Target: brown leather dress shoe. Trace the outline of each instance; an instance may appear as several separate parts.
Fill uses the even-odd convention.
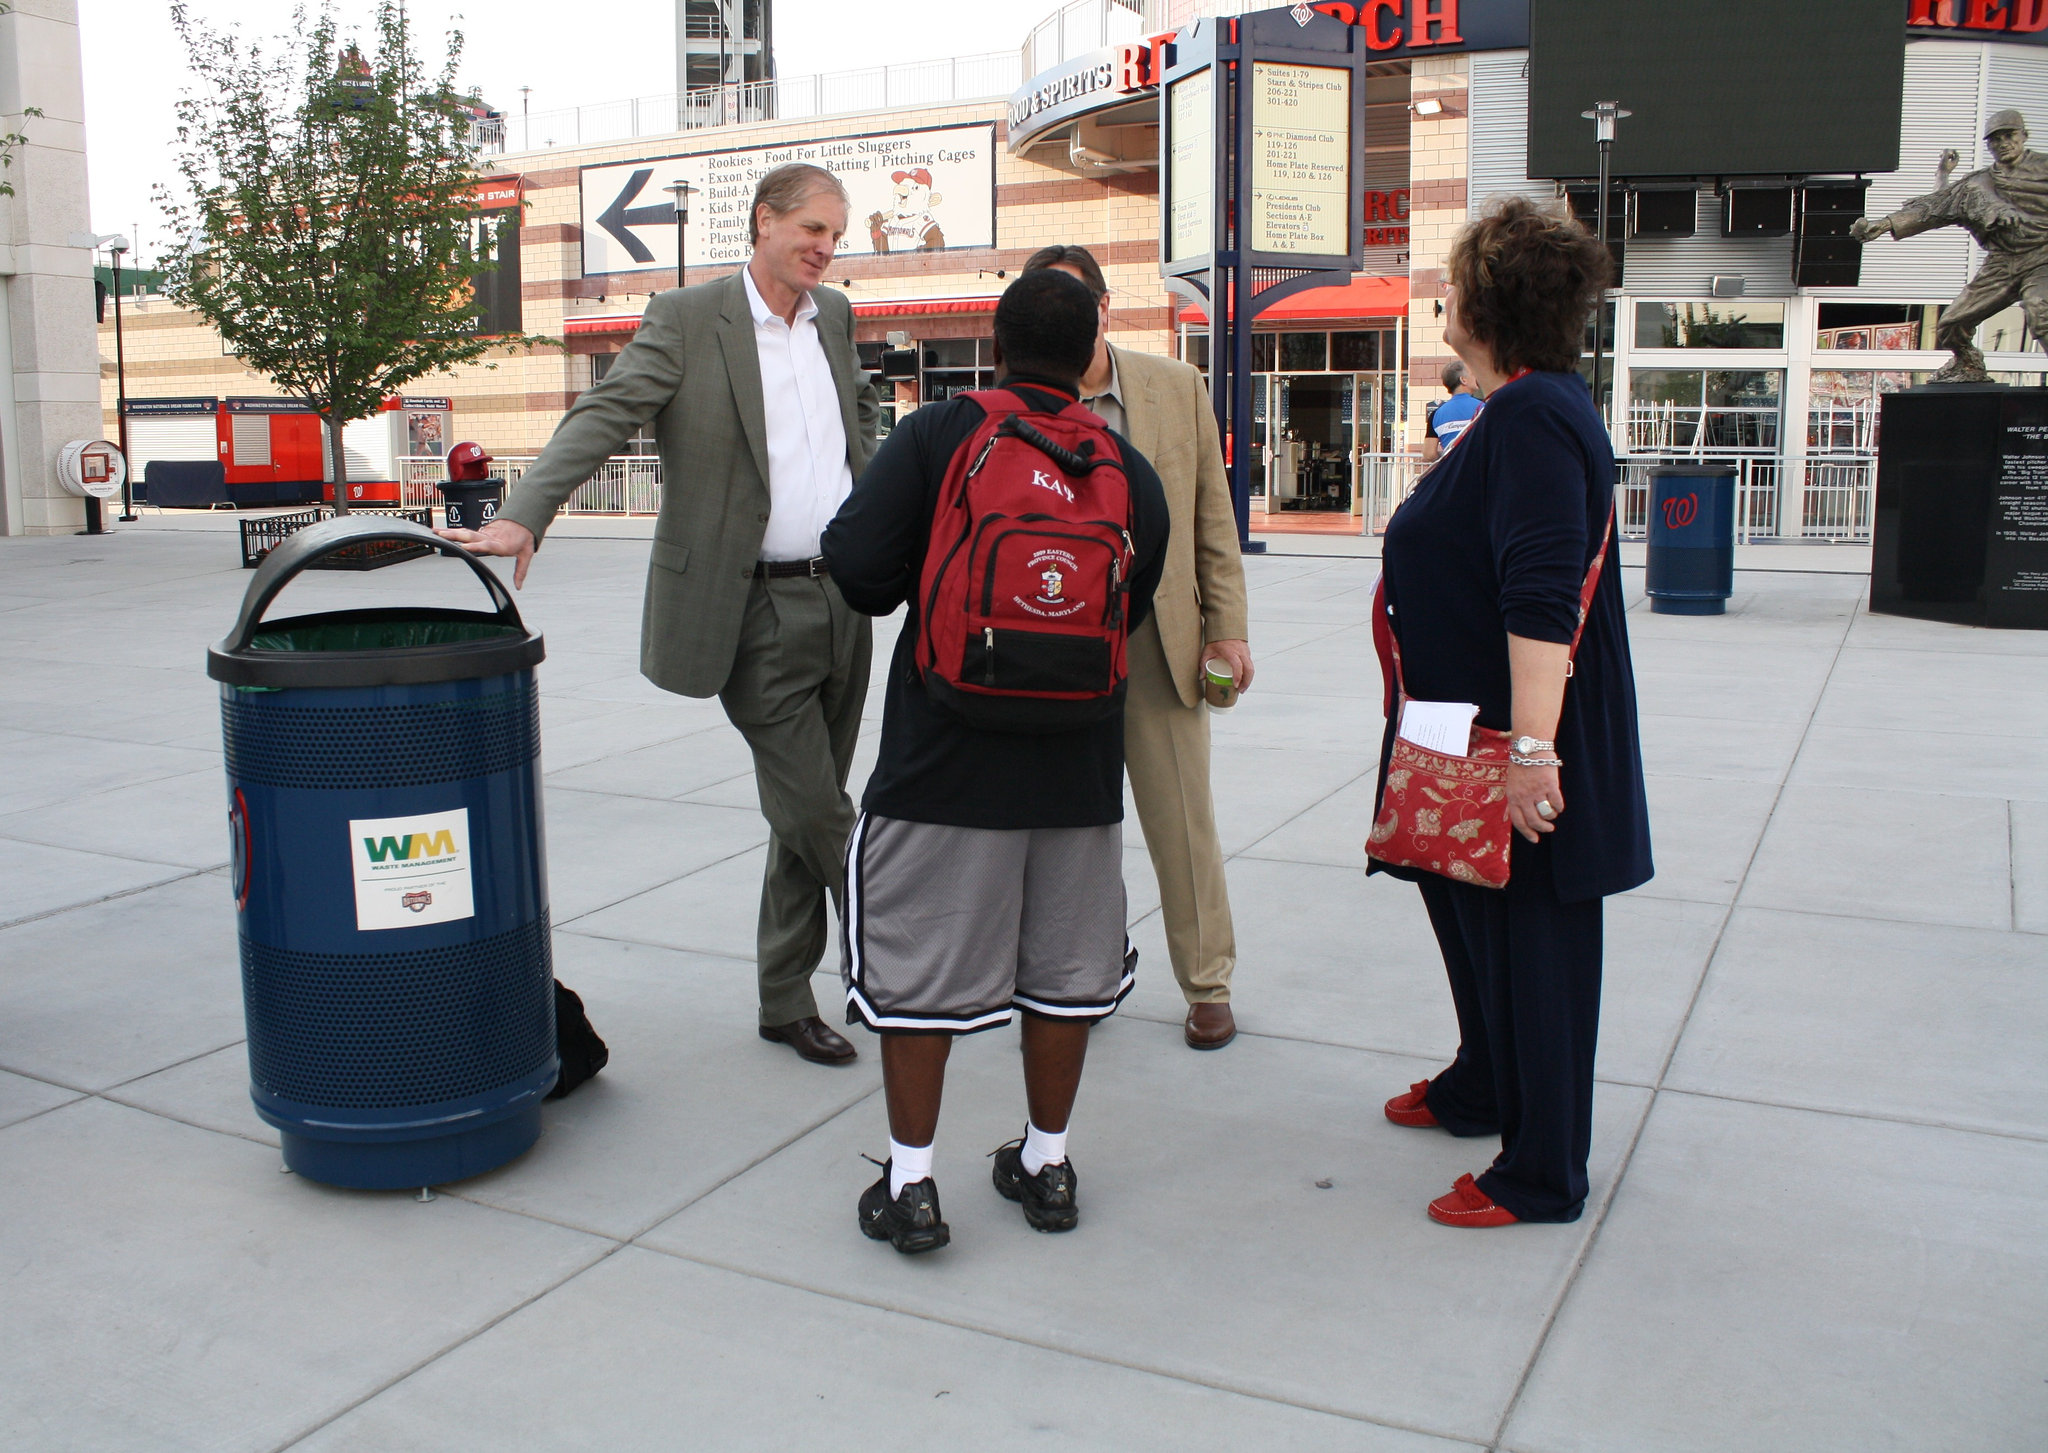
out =
[[[1189,1047],[1199,1050],[1211,1050],[1223,1047],[1234,1039],[1237,1031],[1229,1002],[1211,1002],[1190,1005],[1184,1027],[1184,1038]]]
[[[787,1044],[807,1061],[824,1064],[841,1064],[850,1062],[857,1058],[857,1050],[853,1044],[826,1025],[815,1015],[780,1026],[760,1025],[759,1034],[765,1040]]]

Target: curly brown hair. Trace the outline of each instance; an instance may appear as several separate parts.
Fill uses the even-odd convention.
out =
[[[1607,250],[1569,213],[1540,206],[1524,197],[1508,197],[1468,224],[1454,242],[1447,261],[1447,281],[1457,289],[1457,313],[1472,337],[1489,348],[1501,370],[1566,371],[1575,368],[1582,352],[1586,326],[1614,271]]]

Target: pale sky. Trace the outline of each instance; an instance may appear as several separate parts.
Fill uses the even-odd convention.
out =
[[[442,35],[453,26],[466,32],[462,78],[491,104],[511,114],[520,108],[519,86],[532,86],[532,112],[668,92],[674,87],[674,0],[407,0],[409,18],[426,54],[439,56]],[[169,22],[167,0],[80,0],[88,154],[93,232],[132,234],[140,262],[152,259],[162,235],[161,215],[149,199],[153,183],[174,184],[175,103],[187,82],[184,53]],[[1030,0],[1019,6],[944,0],[774,0],[777,71],[788,77],[1014,49],[1057,0]],[[288,29],[289,0],[190,0],[193,13],[217,25],[237,24],[254,36]],[[372,14],[370,0],[336,0],[343,28]]]

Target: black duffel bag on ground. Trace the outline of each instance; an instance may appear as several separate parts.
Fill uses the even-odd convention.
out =
[[[603,1069],[609,1061],[608,1048],[592,1027],[580,997],[557,981],[554,986],[558,1054],[560,1069],[558,1081],[546,1098],[552,1100],[562,1098]]]

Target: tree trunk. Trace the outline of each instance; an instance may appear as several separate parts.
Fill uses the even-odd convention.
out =
[[[333,490],[333,508],[337,517],[349,515],[347,458],[342,431],[342,423],[331,408],[323,417],[330,455]]]

